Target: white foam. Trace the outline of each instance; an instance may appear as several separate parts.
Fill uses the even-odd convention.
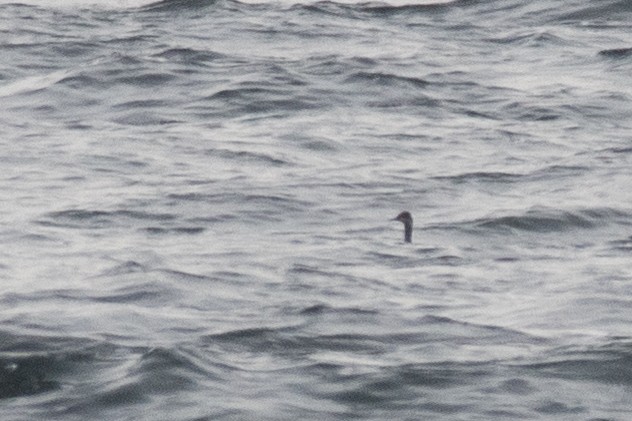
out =
[[[83,7],[87,8],[96,7],[110,9],[122,9],[139,7],[151,4],[157,2],[154,0],[22,0],[18,3],[34,6],[56,8],[70,8]],[[0,0],[0,4],[13,4],[17,2],[14,0]]]
[[[6,97],[20,93],[36,91],[42,89],[44,89],[58,82],[66,77],[71,73],[67,70],[62,70],[43,75],[31,76],[19,79],[0,87],[0,97]]]
[[[423,6],[448,4],[453,3],[458,0],[331,0],[331,3],[335,3],[348,5],[359,4],[370,4],[392,6],[411,6],[418,5]],[[293,0],[239,0],[240,2],[248,4],[261,4],[276,3],[292,5],[301,4],[313,4],[322,2],[327,0],[305,0],[301,1]]]
[[[57,8],[82,7],[88,8],[95,7],[110,9],[120,9],[135,8],[149,5],[160,2],[156,0],[23,0],[19,3],[36,6]],[[356,0],[333,0],[332,3],[347,4],[364,4],[369,3],[382,4],[390,6],[419,5],[439,5],[452,3],[458,0]],[[303,4],[312,4],[322,2],[323,0],[238,0],[247,4],[286,4],[290,5]],[[0,0],[0,4],[6,4],[15,3],[15,0]]]

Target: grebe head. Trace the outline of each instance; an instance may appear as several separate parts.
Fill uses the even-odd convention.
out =
[[[412,217],[409,211],[403,211],[395,218],[393,219],[399,221],[405,224],[408,223],[412,223]]]
[[[394,220],[402,222],[404,225],[405,230],[404,235],[404,241],[410,243],[412,242],[412,234],[413,220],[411,214],[407,211],[402,211]]]

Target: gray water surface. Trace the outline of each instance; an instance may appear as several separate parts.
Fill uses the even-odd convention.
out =
[[[632,188],[632,4],[626,1],[459,1],[435,3],[238,2],[169,0],[157,3],[0,3],[0,408],[2,420],[418,420],[628,420],[632,418]],[[415,218],[414,244],[404,244],[401,224],[390,220],[405,209]]]

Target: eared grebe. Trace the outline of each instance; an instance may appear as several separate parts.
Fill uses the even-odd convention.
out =
[[[392,220],[401,221],[404,225],[404,241],[410,243],[412,242],[412,238],[413,220],[411,215],[409,211],[405,211],[400,213],[397,217]]]

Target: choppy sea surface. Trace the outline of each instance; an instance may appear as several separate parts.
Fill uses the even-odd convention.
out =
[[[632,420],[632,1],[492,0],[357,2],[190,0],[89,2],[29,1],[0,3],[0,418],[4,420]],[[414,214],[414,243],[404,244],[402,224],[392,220],[403,209]]]

